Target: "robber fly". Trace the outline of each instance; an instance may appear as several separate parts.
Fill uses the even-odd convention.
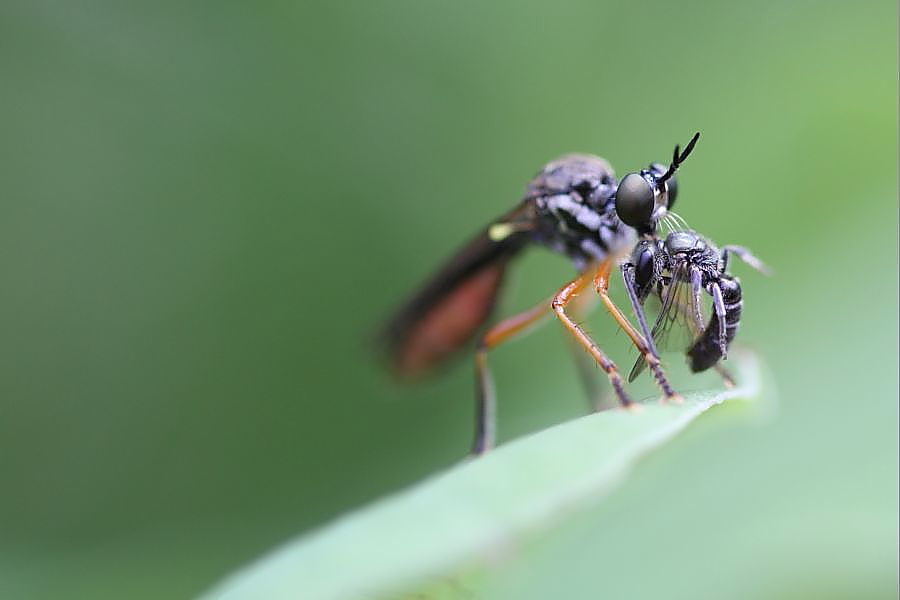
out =
[[[656,236],[657,223],[669,213],[678,194],[674,174],[691,152],[700,135],[696,133],[682,152],[677,145],[669,166],[654,163],[617,181],[609,163],[596,155],[568,154],[546,165],[530,183],[520,204],[494,221],[466,245],[391,319],[384,333],[394,368],[401,376],[419,376],[446,360],[478,333],[492,311],[510,261],[529,245],[541,245],[570,258],[579,274],[550,299],[521,314],[503,320],[480,335],[475,354],[476,382],[476,420],[473,453],[481,454],[493,445],[495,397],[487,362],[488,351],[530,327],[549,314],[555,314],[573,338],[605,372],[621,405],[631,405],[618,368],[567,312],[575,296],[593,284],[608,310],[641,354],[640,368],[647,365],[667,400],[679,399],[666,378],[643,314],[643,301],[653,292],[660,294],[666,289],[677,289],[664,252],[660,252]],[[653,243],[654,260],[660,259],[659,268],[645,278],[646,264],[638,253],[634,266],[630,297],[644,334],[637,331],[606,293],[612,265],[637,243]]]

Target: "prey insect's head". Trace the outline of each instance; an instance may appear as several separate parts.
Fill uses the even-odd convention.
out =
[[[692,138],[683,151],[676,144],[671,162],[668,167],[656,162],[639,172],[627,174],[620,182],[615,195],[616,212],[620,220],[627,225],[636,229],[640,233],[652,233],[655,229],[657,221],[664,216],[674,204],[678,192],[674,174],[691,152],[700,135],[698,131]]]

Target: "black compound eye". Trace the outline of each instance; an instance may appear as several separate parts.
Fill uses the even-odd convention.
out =
[[[635,247],[631,256],[631,264],[633,268],[634,284],[635,292],[641,302],[643,302],[652,290],[659,278],[655,246],[642,239]]]
[[[655,205],[654,191],[651,185],[638,173],[629,173],[620,182],[616,194],[616,211],[621,221],[629,226],[637,228],[649,225]]]
[[[635,266],[635,279],[637,284],[642,287],[647,285],[653,279],[655,272],[655,261],[654,254],[649,247],[644,247],[636,257]]]

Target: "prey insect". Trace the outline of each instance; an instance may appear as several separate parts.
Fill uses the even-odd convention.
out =
[[[726,357],[739,325],[743,304],[740,280],[727,272],[729,256],[733,254],[760,272],[768,274],[768,268],[744,247],[729,245],[719,250],[710,241],[691,229],[673,212],[662,219],[672,231],[663,239],[653,234],[638,241],[633,250],[630,261],[623,263],[621,269],[627,292],[643,335],[651,347],[651,352],[658,356],[656,344],[667,340],[674,326],[681,322],[692,336],[686,351],[690,371],[699,373],[715,366],[729,386],[734,383],[732,377],[718,363]],[[643,308],[646,298],[656,295],[662,304],[652,331],[649,330]],[[703,315],[702,295],[705,291],[712,299],[712,316],[707,324]],[[629,375],[629,381],[633,381],[647,365],[643,356],[639,356]]]
[[[577,308],[574,298],[593,286],[609,312],[640,353],[640,368],[648,367],[667,400],[680,398],[668,383],[643,312],[643,301],[653,292],[661,295],[664,289],[676,289],[668,253],[658,250],[657,224],[669,215],[678,193],[674,174],[692,151],[700,133],[681,151],[677,145],[669,166],[654,163],[617,181],[609,163],[597,155],[569,154],[547,164],[531,181],[520,204],[490,224],[455,255],[393,317],[383,332],[394,368],[401,376],[416,377],[443,363],[473,338],[478,337],[474,358],[476,377],[476,414],[473,453],[481,454],[493,445],[495,396],[487,361],[489,351],[531,327],[550,314],[555,315],[576,342],[606,374],[621,406],[631,405],[619,368],[569,314]],[[494,306],[509,264],[526,246],[543,246],[570,259],[579,274],[550,299],[525,312],[505,319],[482,332]],[[659,268],[645,277],[646,266],[639,253],[631,278],[623,271],[641,330],[635,329],[607,293],[611,267],[637,243],[642,250],[652,247],[653,261],[659,259]]]

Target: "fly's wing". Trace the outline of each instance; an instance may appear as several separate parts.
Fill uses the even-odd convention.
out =
[[[702,324],[696,323],[694,300],[689,276],[686,268],[680,267],[672,275],[669,283],[664,286],[661,299],[662,303],[659,314],[651,332],[654,341],[658,349],[677,349],[682,350],[702,332]],[[632,381],[640,375],[646,367],[646,362],[640,354],[629,374],[628,381]]]
[[[392,368],[402,377],[417,377],[444,362],[472,338],[489,317],[495,304],[509,262],[531,239],[536,223],[531,203],[524,202],[514,210],[497,220],[462,248],[415,294],[395,314],[384,329],[381,337],[389,352]]]

